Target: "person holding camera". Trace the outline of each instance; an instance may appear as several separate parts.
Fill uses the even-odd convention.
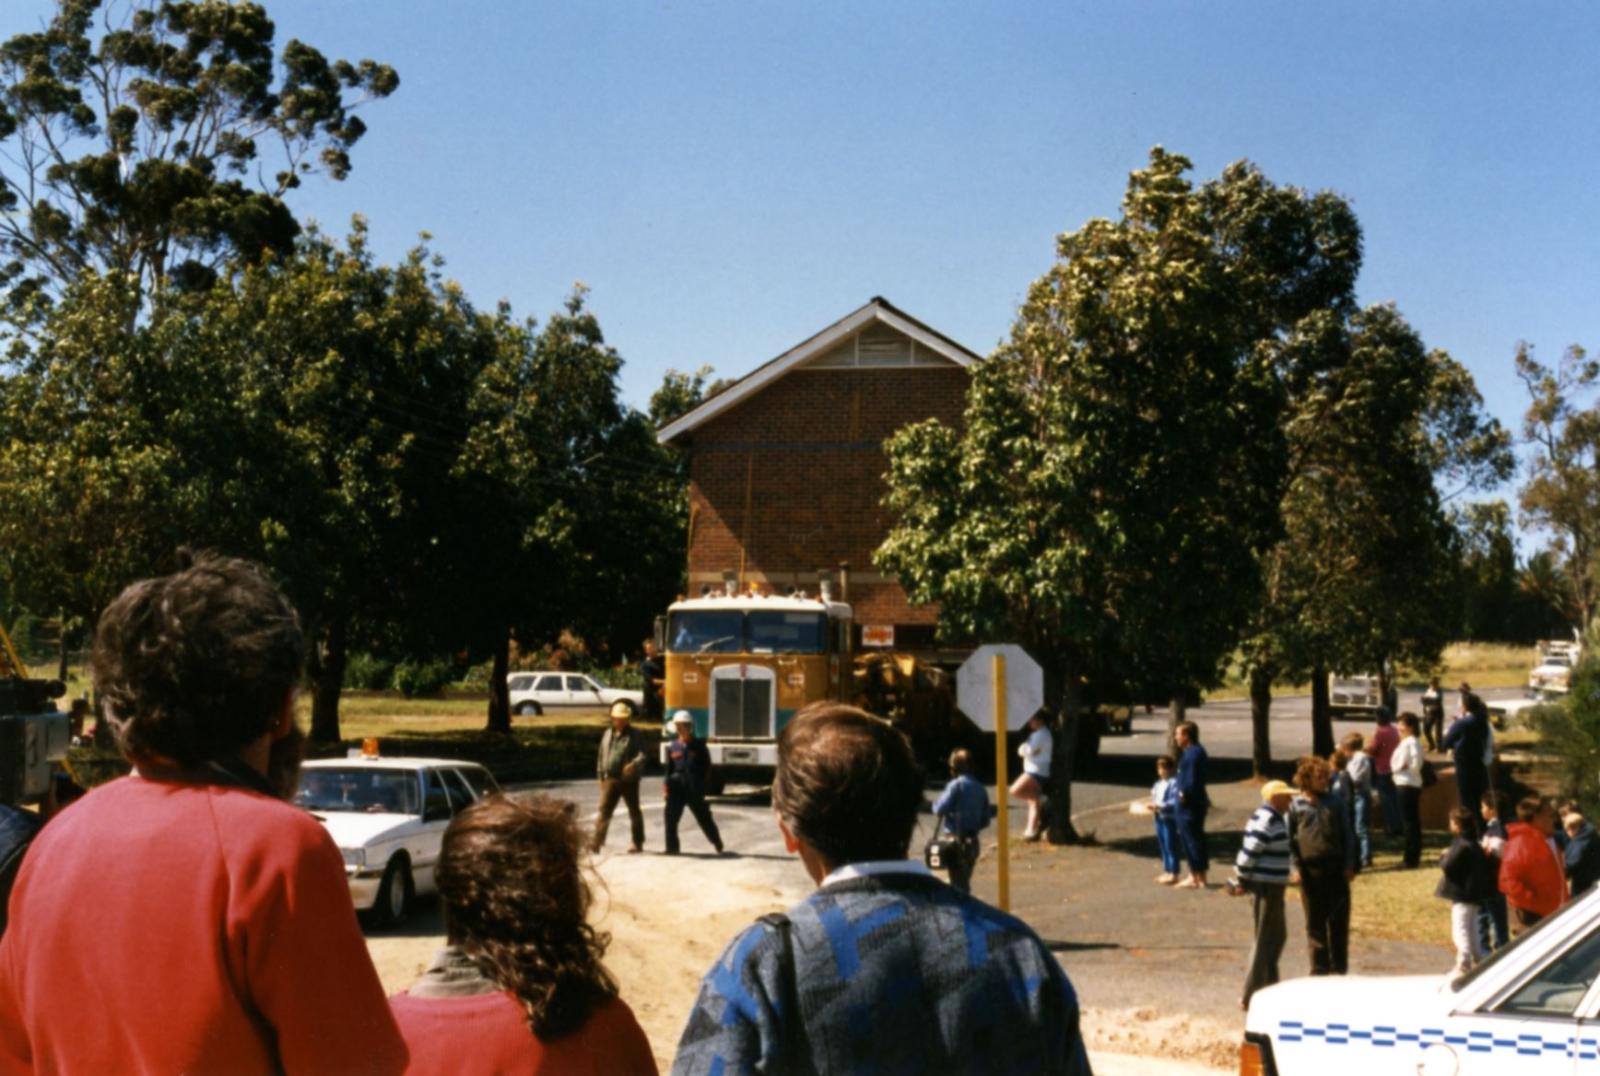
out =
[[[96,788],[44,828],[26,855],[11,902],[12,922],[0,946],[0,1072],[402,1072],[408,1056],[356,921],[340,852],[319,822],[284,800],[295,734],[294,701],[305,651],[296,611],[258,565],[239,560],[205,556],[172,575],[132,584],[106,609],[99,621],[91,664],[95,687],[132,774]]]

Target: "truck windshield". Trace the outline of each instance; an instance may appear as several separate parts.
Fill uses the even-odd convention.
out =
[[[819,613],[760,611],[751,611],[747,618],[748,650],[753,653],[819,653],[824,650],[826,637],[826,617]]]
[[[671,613],[667,650],[674,653],[818,653],[825,651],[828,636],[826,615],[819,613],[761,610],[746,612],[739,610],[694,610]]]
[[[696,610],[671,613],[668,637],[668,651],[678,653],[735,653],[743,650],[744,614],[737,610]]]

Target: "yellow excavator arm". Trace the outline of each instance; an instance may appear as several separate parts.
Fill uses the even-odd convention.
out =
[[[27,668],[20,658],[12,642],[3,625],[0,625],[0,678],[29,679],[29,673]]]

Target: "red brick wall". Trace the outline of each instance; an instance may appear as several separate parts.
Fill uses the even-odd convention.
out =
[[[969,376],[962,367],[940,367],[796,370],[691,433],[691,529],[689,551],[691,593],[698,594],[705,576],[742,568],[747,578],[770,580],[778,592],[802,572],[801,586],[815,593],[815,571],[847,561],[851,567],[850,597],[858,623],[932,624],[936,608],[911,608],[898,584],[882,580],[871,556],[887,532],[890,518],[880,503],[887,464],[881,443],[904,424],[932,417],[959,426]]]

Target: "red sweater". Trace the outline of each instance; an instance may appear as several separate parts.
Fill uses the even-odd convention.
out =
[[[401,1072],[407,1056],[353,912],[340,854],[323,828],[304,811],[244,788],[173,783],[130,777],[99,787],[49,822],[28,853],[10,902],[10,927],[0,945],[0,1072],[125,1073]]]
[[[1532,824],[1519,822],[1507,825],[1507,837],[1502,856],[1498,886],[1510,905],[1545,916],[1554,913],[1561,905],[1566,895],[1566,885],[1562,862],[1543,833]]]
[[[508,991],[460,997],[416,997],[403,993],[389,999],[412,1057],[408,1072],[414,1076],[472,1076],[586,1073],[604,1076],[658,1073],[649,1044],[629,1007],[618,997],[598,1009],[577,1032],[545,1043],[530,1031],[524,1010]]]

